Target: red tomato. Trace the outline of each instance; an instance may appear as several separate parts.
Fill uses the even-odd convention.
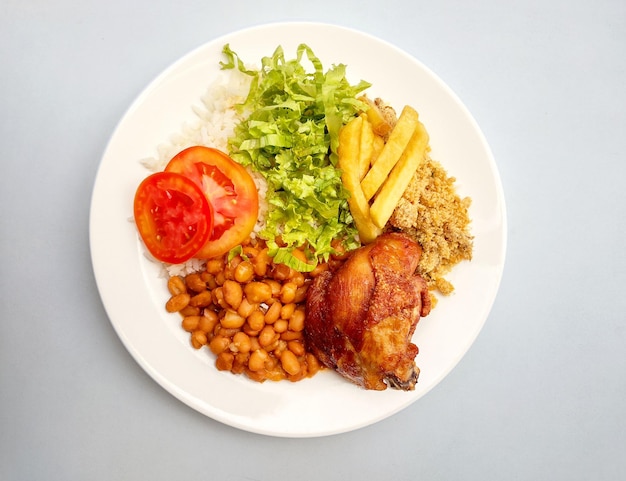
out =
[[[258,217],[258,192],[254,181],[246,169],[219,150],[201,146],[196,146],[185,149],[175,156],[166,167],[166,171],[182,174],[192,180],[201,187],[213,208],[214,219],[212,236],[194,257],[209,258],[222,255],[243,242],[252,232]]]
[[[158,260],[169,263],[182,263],[194,256],[210,237],[213,221],[212,209],[201,189],[191,180],[179,174],[168,172],[158,172],[144,179],[137,189],[134,200],[134,217],[141,237],[150,253]]]

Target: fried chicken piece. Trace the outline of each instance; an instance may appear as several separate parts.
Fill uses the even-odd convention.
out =
[[[326,367],[332,368],[349,380],[366,389],[385,390],[388,386],[404,390],[413,390],[420,373],[414,361],[419,349],[410,341],[420,317],[426,316],[430,310],[430,299],[425,281],[415,272],[421,253],[420,246],[403,233],[383,234],[372,243],[353,252],[345,262],[335,271],[327,271],[316,278],[308,290],[307,305],[307,320],[304,334],[308,347]]]

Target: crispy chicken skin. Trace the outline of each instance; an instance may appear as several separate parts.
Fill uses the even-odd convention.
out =
[[[308,290],[307,305],[307,320],[304,334],[308,347],[326,367],[334,369],[341,375],[365,389],[383,390],[389,387],[405,390],[413,390],[420,372],[414,361],[419,349],[410,341],[421,315],[426,316],[430,310],[430,299],[425,281],[415,272],[421,253],[420,246],[404,234],[391,233],[382,235],[372,243],[357,250],[335,271],[327,271],[316,278]]]

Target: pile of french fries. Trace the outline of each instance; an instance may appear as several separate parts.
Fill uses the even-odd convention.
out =
[[[376,103],[366,97],[362,97],[370,108],[353,119],[342,128],[339,135],[338,158],[338,165],[342,172],[342,182],[350,194],[348,201],[362,244],[370,243],[380,235],[407,187],[413,175],[423,161],[429,148],[429,136],[416,111],[411,106],[405,106],[394,125],[385,116]]]

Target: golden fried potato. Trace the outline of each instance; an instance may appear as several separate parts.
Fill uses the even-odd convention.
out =
[[[382,233],[382,229],[375,225],[371,217],[370,206],[364,196],[359,183],[356,178],[348,176],[342,176],[342,181],[350,193],[348,201],[351,213],[358,231],[360,240],[363,244],[367,244],[373,241]]]
[[[338,153],[340,168],[344,170],[349,170],[351,171],[357,168],[359,163],[359,154],[360,148],[363,117],[359,116],[354,118],[340,129],[339,136]]]
[[[342,182],[350,194],[348,201],[349,207],[357,228],[361,242],[365,244],[373,241],[381,233],[381,229],[375,226],[371,219],[369,202],[364,198],[360,183],[359,157],[361,141],[362,117],[356,117],[343,127],[340,131],[339,137],[338,160],[338,166],[342,171]]]
[[[374,153],[374,141],[375,135],[371,124],[366,116],[362,115],[362,120],[360,136],[360,145],[358,165],[359,177],[358,175],[359,183],[365,176],[370,168],[371,160]]]
[[[374,134],[373,149],[372,155],[370,159],[370,168],[374,165],[380,154],[385,144],[384,138],[378,134]]]
[[[403,195],[413,175],[424,159],[429,146],[429,136],[423,124],[418,121],[415,126],[415,130],[401,156],[373,201],[370,212],[373,223],[379,228],[383,229],[391,216],[400,199]]]
[[[402,111],[397,123],[391,132],[388,139],[376,161],[361,183],[364,195],[368,201],[375,195],[387,178],[390,172],[395,165],[405,149],[411,138],[418,122],[418,114],[411,106],[405,106]]]
[[[392,129],[393,125],[376,104],[375,101],[365,96],[358,98],[367,104],[369,108],[366,112],[368,119],[372,125],[374,132],[382,137],[386,137]]]

